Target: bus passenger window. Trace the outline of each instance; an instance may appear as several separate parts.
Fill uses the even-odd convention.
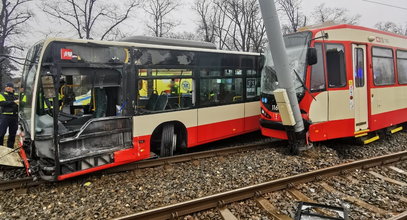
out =
[[[344,49],[343,45],[337,44],[326,44],[326,59],[328,78],[328,83],[330,88],[333,88],[342,87],[346,85],[346,73],[345,68]]]
[[[397,60],[398,76],[398,80],[400,84],[407,84],[407,51],[397,51]]]
[[[394,76],[393,53],[392,49],[383,48],[373,47],[372,51],[373,59],[373,70],[374,84],[377,85],[390,85],[394,84],[395,81]]]
[[[316,43],[315,46],[315,47],[317,51],[317,56],[318,62],[314,65],[312,66],[311,81],[311,91],[317,91],[324,90],[325,88],[325,83],[324,66],[324,62],[322,54],[322,46],[320,43]]]
[[[234,103],[244,100],[242,99],[243,91],[242,78],[220,78],[216,79],[200,79],[200,101],[201,105],[210,105],[223,104]]]
[[[246,97],[247,99],[251,99],[254,98],[259,97],[260,93],[260,79],[258,78],[246,78]]]
[[[144,113],[147,112],[152,112],[168,110],[178,110],[192,107],[194,106],[193,91],[193,82],[192,78],[174,78],[168,79],[159,78],[155,79],[143,79],[138,81],[138,87],[137,106],[138,112]]]

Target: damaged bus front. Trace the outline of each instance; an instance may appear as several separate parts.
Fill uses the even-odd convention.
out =
[[[23,75],[22,84],[20,90],[20,108],[19,112],[20,124],[22,128],[23,158],[31,173],[47,180],[59,180],[128,162],[146,158],[150,155],[141,154],[133,147],[132,138],[132,116],[134,112],[132,105],[136,91],[136,87],[125,82],[134,82],[134,74],[129,74],[133,68],[130,59],[130,49],[119,45],[115,46],[86,41],[70,41],[54,39],[38,43],[28,53]]]

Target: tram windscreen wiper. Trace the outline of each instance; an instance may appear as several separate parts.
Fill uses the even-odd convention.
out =
[[[295,69],[293,69],[294,72],[297,78],[300,82],[302,86],[312,97],[316,102],[316,98],[315,97],[311,92],[306,86],[302,79],[300,77]]]

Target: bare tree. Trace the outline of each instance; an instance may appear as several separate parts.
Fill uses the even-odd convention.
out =
[[[260,15],[260,9],[257,0],[196,0],[195,2],[194,9],[199,16],[199,23],[198,32],[205,36],[203,40],[216,43],[218,48],[221,49],[247,51],[261,51],[266,41],[265,30],[262,19]]]
[[[6,0],[1,0],[2,7],[0,14],[0,86],[3,86],[3,77],[10,77],[11,71],[18,69],[14,66],[12,62],[20,64],[22,59],[13,55],[14,50],[23,50],[19,43],[16,39],[19,36],[23,35],[24,31],[23,28],[26,22],[32,17],[32,13],[25,7],[30,0],[16,0],[12,1]]]
[[[225,42],[231,44],[232,49],[243,51],[253,51],[253,38],[263,38],[265,34],[263,27],[262,20],[260,17],[260,9],[257,0],[224,0],[222,6],[220,2],[216,2],[222,13],[226,15],[230,23],[229,29],[224,32],[229,38]],[[260,47],[256,46],[258,50]]]
[[[314,23],[321,23],[328,22],[341,23],[352,24],[356,24],[358,23],[361,16],[360,15],[356,15],[352,16],[348,15],[348,10],[344,8],[332,8],[326,7],[324,3],[316,7],[313,12]]]
[[[261,17],[257,17],[253,19],[253,23],[252,23],[250,32],[249,37],[251,38],[252,42],[252,50],[256,52],[262,52],[267,42],[266,34],[266,30],[264,25],[263,20]]]
[[[216,19],[219,12],[219,11],[215,5],[209,0],[197,0],[194,4],[193,9],[196,11],[200,18],[200,20],[198,24],[198,32],[202,34],[203,36],[203,40],[207,42],[214,42],[215,40],[215,31]]]
[[[401,35],[406,35],[407,37],[407,27],[403,27],[402,25],[397,25],[396,23],[387,21],[388,22],[380,22],[375,24],[375,28],[379,29],[380,30],[386,31],[394,33]]]
[[[148,23],[146,25],[148,30],[152,32],[154,36],[158,37],[162,37],[169,33],[169,32],[180,23],[171,20],[167,17],[171,14],[170,13],[177,9],[181,5],[172,0],[149,0],[146,7],[145,6],[145,11],[150,15],[153,21],[151,25]]]
[[[223,8],[227,6],[225,1],[219,1],[215,4],[214,9],[215,13],[214,14],[214,24],[215,22],[214,29],[215,35],[217,39],[218,43],[218,48],[221,49],[226,49],[230,50],[232,49],[229,42],[228,41],[229,33],[231,29],[232,23],[228,18],[228,17],[225,12],[224,14]]]
[[[204,36],[203,40],[207,42],[211,42],[216,43],[219,49],[233,49],[228,41],[229,39],[229,32],[231,29],[232,23],[228,17],[223,9],[226,5],[226,1],[202,0],[197,0],[193,8],[198,15],[200,19],[198,25],[198,33],[200,33]]]
[[[300,6],[302,1],[300,0],[278,0],[277,3],[279,5],[279,9],[284,12],[285,16],[287,17],[288,21],[289,24],[284,24],[282,28],[283,28],[284,35],[285,34],[297,32],[298,28],[306,25],[306,16],[303,15],[301,11],[301,7]]]
[[[80,38],[91,39],[97,36],[103,40],[124,21],[129,18],[131,11],[135,8],[140,5],[140,0],[129,0],[126,5],[121,7],[117,4],[109,4],[96,0],[86,0],[82,1],[72,0],[58,0],[54,1],[42,0],[42,10],[47,14],[54,18],[58,21],[66,23],[72,27]]]

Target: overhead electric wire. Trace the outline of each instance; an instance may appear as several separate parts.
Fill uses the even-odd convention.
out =
[[[370,0],[361,0],[363,1],[372,3],[381,5],[391,7],[400,9],[405,10],[407,10],[407,8],[394,5],[384,3]]]

